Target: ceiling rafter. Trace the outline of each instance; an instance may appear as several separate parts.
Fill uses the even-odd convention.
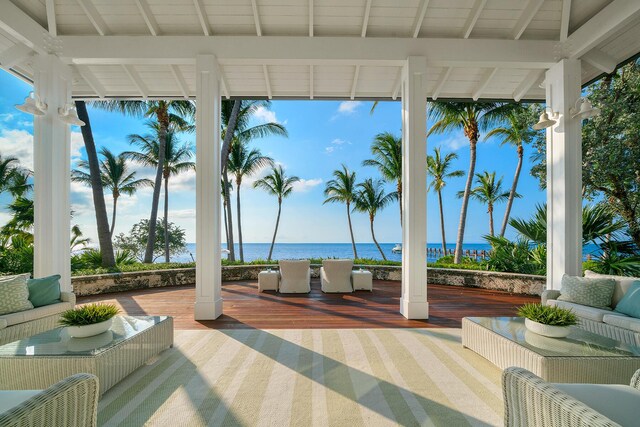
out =
[[[24,44],[22,43],[17,43],[8,49],[4,50],[0,55],[0,66],[8,71],[12,67],[19,65],[26,61],[32,54],[33,50]]]
[[[464,26],[463,33],[463,38],[468,39],[483,9],[487,2],[487,0],[476,0],[471,10],[470,11]]]
[[[453,68],[451,67],[447,67],[442,71],[431,96],[434,101],[437,100],[438,97],[443,88],[452,72]]]
[[[256,32],[257,36],[262,36],[262,32],[257,1],[258,0],[251,0],[252,9],[254,22],[256,28]]]
[[[157,22],[146,0],[134,0],[150,32],[153,36],[157,36],[161,33]]]
[[[263,65],[262,68],[266,86],[267,91],[268,99],[272,99],[272,96],[273,98],[271,86],[269,74],[267,65]]]
[[[224,95],[226,100],[230,99],[230,91],[224,75],[222,67],[218,66],[219,71],[220,83],[222,91]]]
[[[109,35],[110,31],[108,27],[92,2],[92,0],[77,0],[77,2],[96,30],[101,36]]]
[[[174,64],[170,64],[169,66],[172,73],[184,98],[188,99],[190,95],[190,91],[178,66]]]
[[[313,37],[314,35],[314,0],[310,0],[308,1],[309,13],[309,37]]]
[[[309,82],[310,80],[309,87],[309,91],[310,99],[314,99],[314,67],[315,66],[311,65],[309,67]]]
[[[89,86],[98,96],[100,99],[105,98],[106,94],[106,90],[102,84],[91,71],[88,66],[84,65],[75,65],[73,66],[76,70]]]
[[[618,61],[613,57],[598,49],[593,49],[581,57],[581,59],[605,73],[612,73],[616,68]]]
[[[403,67],[399,67],[391,96],[392,99],[395,100],[397,99],[402,83],[402,81]]]
[[[373,0],[366,0],[365,8],[364,13],[361,32],[361,37],[366,37],[366,34],[368,26],[372,1]]]
[[[527,4],[523,10],[516,24],[512,30],[512,35],[513,39],[518,40],[522,35],[544,2],[544,0],[529,0]]]
[[[543,70],[531,70],[513,92],[513,97],[515,101],[519,102],[530,91],[532,87],[542,79],[545,71]]]
[[[421,29],[428,6],[430,0],[421,0],[421,1],[418,7],[417,12],[412,28],[412,37],[417,38]]]
[[[569,31],[570,18],[571,8],[571,0],[563,0],[562,8],[561,23],[560,30],[560,34],[559,41],[563,42],[567,39]]]
[[[205,36],[210,36],[211,34],[210,25],[203,5],[201,0],[193,0],[194,7],[198,16],[199,21]]]
[[[486,88],[497,72],[499,68],[494,68],[487,71],[475,90],[472,95],[472,100],[477,101],[481,97],[484,92]]]
[[[129,64],[123,64],[122,66],[124,70],[136,87],[139,92],[144,99],[147,99],[149,95],[149,91],[144,82],[138,73],[133,65]]]
[[[359,77],[360,69],[360,65],[356,65],[352,83],[350,94],[350,98],[351,100],[355,99],[356,91]]]
[[[55,8],[55,0],[46,0],[45,7],[46,8],[47,24],[48,30],[51,36],[56,37],[57,35],[57,24]]]

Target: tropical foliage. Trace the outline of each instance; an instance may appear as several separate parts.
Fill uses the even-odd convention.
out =
[[[384,132],[376,135],[371,145],[371,152],[374,158],[363,161],[363,166],[372,166],[378,169],[383,179],[388,182],[394,183],[396,187],[396,198],[399,202],[400,222],[402,225],[402,139],[389,132]]]
[[[397,200],[398,196],[398,192],[386,193],[382,180],[375,180],[371,178],[367,178],[362,182],[357,185],[354,208],[356,211],[368,214],[370,225],[371,236],[383,259],[387,260],[386,256],[382,250],[375,236],[374,225],[375,216],[391,202]]]
[[[120,312],[116,305],[112,304],[96,303],[91,303],[73,309],[67,310],[61,313],[60,324],[64,326],[83,326],[95,324],[107,321],[115,316]]]
[[[519,307],[517,312],[518,316],[523,317],[535,322],[552,326],[572,326],[577,324],[578,320],[577,316],[572,310],[554,306],[543,305],[538,303],[527,303],[520,307]]]
[[[358,258],[351,218],[351,204],[354,203],[356,194],[356,173],[349,170],[346,165],[342,164],[342,168],[333,171],[333,179],[327,182],[324,191],[325,199],[323,204],[330,203],[344,203],[346,207],[346,211],[354,259]]]
[[[487,205],[487,212],[489,215],[489,226],[490,236],[494,236],[494,221],[493,216],[494,210],[494,206],[499,203],[509,199],[510,193],[502,190],[502,177],[496,181],[496,176],[495,172],[490,173],[485,171],[481,174],[476,174],[476,180],[477,186],[471,189],[469,193],[470,196],[481,203]],[[458,192],[458,197],[464,197],[464,192]],[[521,197],[517,192],[513,197]]]
[[[149,220],[143,219],[132,226],[131,230],[127,234],[121,233],[115,236],[114,242],[114,246],[121,251],[126,251],[135,256],[138,260],[143,261],[146,254],[146,246],[149,230]],[[186,249],[185,230],[168,221],[169,254],[174,256],[184,253]],[[162,220],[158,220],[155,228],[157,236],[156,235],[155,244],[152,261],[154,261],[164,255],[165,251],[164,239],[165,233],[165,222]]]

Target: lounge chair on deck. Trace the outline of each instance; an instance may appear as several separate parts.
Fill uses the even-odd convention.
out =
[[[279,263],[280,276],[279,293],[309,293],[311,289],[310,284],[310,279],[311,273],[309,260],[280,260]]]
[[[337,260],[323,260],[320,272],[321,282],[321,288],[324,293],[348,293],[353,292],[353,288],[351,276],[353,267],[353,260],[347,259],[341,259]]]

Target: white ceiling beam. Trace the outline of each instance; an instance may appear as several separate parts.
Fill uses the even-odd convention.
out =
[[[364,13],[361,32],[361,37],[366,37],[366,35],[369,19],[372,1],[373,0],[366,0],[365,8]]]
[[[355,98],[358,81],[359,77],[360,69],[360,65],[356,65],[352,83],[350,94],[350,99],[352,100]]]
[[[154,37],[160,35],[160,30],[157,22],[146,0],[134,0],[144,20],[147,25],[150,32]]]
[[[542,79],[545,72],[545,70],[531,70],[525,77],[521,83],[518,86],[513,93],[514,100],[518,102],[529,92],[532,87]]]
[[[202,0],[193,0],[194,6],[201,26],[205,36],[210,36],[211,32],[209,22],[207,17],[206,12],[202,3]]]
[[[45,7],[46,8],[47,24],[49,32],[52,37],[57,37],[57,27],[55,7],[55,0],[46,0]]]
[[[310,64],[309,69],[309,82],[310,80],[309,87],[309,95],[310,99],[314,99],[314,66]]]
[[[110,31],[103,19],[95,7],[91,0],[77,0],[79,5],[94,27],[98,33],[102,36],[108,35]]]
[[[421,0],[420,4],[419,4],[417,12],[412,28],[412,37],[417,38],[421,29],[424,18],[425,17],[429,2],[429,0]]]
[[[134,84],[141,95],[144,99],[148,98],[149,94],[149,90],[148,89],[133,65],[128,65],[126,64],[122,66],[124,70]]]
[[[463,33],[463,38],[465,39],[469,38],[470,35],[483,9],[487,2],[487,0],[476,0],[470,11],[464,26]]]
[[[47,53],[48,51],[43,35],[47,30],[45,29],[10,1],[0,1],[0,28],[14,38],[28,47],[40,53]]]
[[[21,64],[27,60],[33,53],[34,51],[23,43],[18,43],[0,53],[0,66],[5,69],[8,70],[13,67]]]
[[[477,101],[481,97],[484,92],[486,88],[497,72],[499,68],[494,68],[487,71],[475,90],[472,95],[472,100]]]
[[[616,68],[618,61],[611,56],[598,49],[593,49],[584,55],[580,58],[584,61],[595,67],[601,71],[608,74],[612,73]]]
[[[220,83],[222,91],[222,92],[227,100],[230,99],[230,95],[229,88],[224,75],[221,67],[219,67]]]
[[[571,0],[563,0],[562,6],[562,10],[560,31],[560,35],[559,39],[562,43],[567,39],[569,31],[570,18],[571,10]]]
[[[187,100],[190,96],[190,92],[185,80],[178,66],[176,65],[169,65],[170,69],[183,96]]]
[[[452,67],[448,67],[442,71],[435,88],[434,89],[431,98],[435,101],[438,97],[450,75],[453,69]]]
[[[272,93],[270,80],[268,70],[268,66],[263,64],[262,68],[266,86],[267,91],[268,99],[272,99],[273,97]]]
[[[522,35],[538,11],[544,2],[544,0],[529,0],[516,24],[512,30],[512,35],[513,39],[518,40]]]
[[[257,36],[262,36],[262,32],[258,9],[257,0],[251,0],[252,9],[254,22]]]
[[[83,65],[77,65],[73,66],[76,70],[86,82],[93,91],[97,94],[99,98],[105,98],[106,94],[106,91],[104,87],[98,80],[88,67],[89,66]]]
[[[568,51],[569,57],[574,58],[578,58],[599,44],[622,27],[640,17],[640,1],[628,0],[614,0],[569,36],[563,44],[564,48]]]
[[[399,67],[391,96],[392,100],[396,100],[398,96],[402,83],[402,79],[403,67]]]
[[[314,0],[310,0],[308,1],[309,13],[309,37],[313,37],[314,35]]]

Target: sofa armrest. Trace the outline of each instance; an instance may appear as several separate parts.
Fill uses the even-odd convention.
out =
[[[630,385],[630,386],[640,390],[640,370],[637,370],[634,374],[631,380]]]
[[[550,300],[554,300],[558,298],[561,294],[561,292],[557,290],[544,290],[541,296],[541,301],[542,305],[547,305],[547,301]]]
[[[3,329],[7,327],[7,323],[6,319],[4,319],[0,318],[0,330]]]
[[[60,298],[62,302],[68,302],[75,306],[76,302],[76,297],[74,293],[72,292],[62,291],[61,294],[61,298]]]

